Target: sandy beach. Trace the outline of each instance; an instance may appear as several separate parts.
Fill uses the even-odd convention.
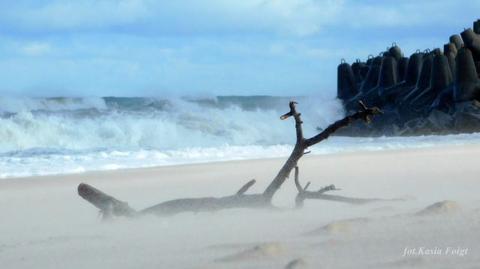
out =
[[[284,158],[187,165],[39,177],[0,179],[0,260],[1,268],[412,268],[473,268],[480,262],[479,241],[480,207],[478,169],[479,145],[464,146],[448,146],[425,149],[346,153],[303,157],[299,163],[301,183],[312,182],[311,189],[333,184],[342,189],[334,194],[370,198],[402,198],[402,201],[379,202],[363,205],[352,205],[320,200],[307,200],[301,209],[294,209],[295,188],[293,179],[289,179],[274,198],[278,210],[236,209],[202,213],[184,213],[169,217],[147,216],[133,219],[119,218],[104,222],[98,215],[98,210],[77,195],[76,188],[81,181],[90,184],[128,203],[133,208],[140,209],[174,198],[221,196],[233,194],[247,181],[254,178],[258,181],[248,192],[262,192],[284,162]],[[440,201],[447,201],[437,207],[422,211],[428,206]]]
[[[0,1],[0,269],[380,269],[389,268],[480,269],[480,1],[392,1],[250,0],[246,1],[58,0]]]

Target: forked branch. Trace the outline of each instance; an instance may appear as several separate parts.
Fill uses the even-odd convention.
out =
[[[358,102],[360,107],[359,111],[342,119],[337,121],[329,126],[320,133],[308,139],[304,139],[302,125],[301,114],[297,112],[296,107],[297,102],[289,102],[290,111],[280,117],[283,120],[293,116],[295,121],[296,135],[297,141],[293,150],[286,162],[273,180],[264,192],[264,195],[270,200],[276,192],[288,177],[294,167],[296,167],[299,159],[306,154],[306,149],[326,139],[339,129],[346,126],[359,119],[364,121],[367,123],[371,122],[373,116],[384,113],[377,107],[369,108],[361,101]]]
[[[255,179],[248,182],[238,190],[236,194],[222,197],[188,198],[178,199],[167,201],[145,209],[137,211],[129,207],[127,203],[123,202],[112,197],[89,185],[81,183],[78,187],[78,192],[80,196],[88,201],[101,210],[105,216],[128,216],[128,217],[151,213],[159,215],[169,215],[189,211],[197,212],[200,211],[211,211],[230,208],[239,208],[246,207],[250,208],[267,207],[272,207],[271,201],[273,196],[279,189],[303,155],[307,154],[306,149],[309,147],[326,139],[337,130],[342,127],[347,126],[355,120],[360,119],[369,122],[373,116],[382,112],[377,108],[368,108],[360,101],[360,111],[336,122],[317,135],[305,140],[303,133],[301,114],[296,111],[296,102],[293,101],[289,103],[290,111],[280,117],[283,120],[293,117],[295,122],[296,136],[296,141],[294,149],[285,163],[263,193],[253,194],[244,194],[255,182]],[[299,193],[303,203],[304,198],[309,196],[310,192],[306,190],[307,186]],[[324,192],[334,189],[330,187],[320,190]],[[296,173],[298,184],[298,169]]]
[[[237,195],[244,195],[244,194],[250,187],[256,183],[256,181],[257,180],[253,179],[252,180],[248,182],[237,191]]]
[[[403,199],[393,199],[371,198],[359,198],[349,197],[337,195],[325,194],[327,192],[331,191],[335,191],[342,190],[335,187],[335,185],[330,185],[323,187],[316,191],[308,191],[307,189],[310,184],[310,182],[307,183],[305,187],[302,188],[300,183],[299,176],[299,168],[295,166],[295,184],[298,192],[295,200],[297,209],[303,206],[306,199],[326,200],[346,203],[353,204],[364,204],[373,202],[390,201],[403,201]]]
[[[195,198],[186,198],[167,201],[139,211],[133,209],[125,202],[119,200],[85,183],[81,183],[78,187],[78,194],[83,198],[92,204],[100,210],[100,213],[105,219],[113,216],[133,217],[146,214],[167,215],[171,215],[183,212],[191,212],[212,211],[230,208],[239,208],[246,207],[250,208],[261,207],[266,207],[270,204],[265,200],[262,194],[244,194],[256,181],[252,179],[239,189],[236,194],[217,198],[213,197]]]
[[[369,108],[361,101],[359,101],[360,110],[357,112],[340,120],[329,126],[320,133],[310,138],[305,141],[306,146],[309,147],[314,145],[328,138],[332,134],[341,128],[347,126],[356,120],[360,119],[367,123],[370,123],[374,115],[383,114],[383,113],[379,108],[375,107]]]

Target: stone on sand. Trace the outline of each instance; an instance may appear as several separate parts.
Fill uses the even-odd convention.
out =
[[[352,219],[348,219],[336,221],[330,223],[312,231],[311,231],[305,234],[308,235],[315,235],[327,233],[332,234],[340,234],[349,233],[360,225],[363,224],[368,221],[368,218],[354,218]]]
[[[448,214],[457,213],[461,210],[461,207],[456,201],[447,200],[443,201],[437,202],[431,205],[416,213],[416,215],[420,216],[429,215]]]
[[[263,243],[242,251],[217,259],[215,260],[218,262],[226,262],[245,261],[267,259],[277,257],[282,255],[286,252],[284,246],[280,243]]]

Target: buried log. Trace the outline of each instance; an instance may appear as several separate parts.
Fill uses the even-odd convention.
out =
[[[89,185],[83,183],[78,186],[78,194],[83,198],[98,208],[104,217],[117,216],[124,216],[129,217],[146,214],[167,215],[171,215],[183,212],[189,212],[212,211],[231,208],[265,208],[272,207],[271,201],[273,196],[279,189],[288,177],[290,173],[297,165],[299,159],[304,155],[307,148],[316,144],[326,139],[340,128],[347,126],[356,120],[361,119],[368,123],[374,115],[382,113],[377,107],[368,108],[361,101],[359,111],[340,120],[329,126],[318,134],[310,138],[306,139],[303,134],[301,114],[297,112],[296,107],[297,102],[289,102],[290,111],[280,117],[283,120],[293,117],[295,122],[296,136],[296,142],[293,151],[285,163],[263,193],[251,194],[245,194],[248,189],[256,182],[252,179],[239,189],[236,194],[222,197],[186,198],[178,199],[167,201],[139,211],[130,208],[127,203],[118,200]]]
[[[92,204],[100,210],[100,212],[104,218],[108,218],[114,216],[126,216],[131,217],[137,214],[136,210],[132,209],[127,203],[119,200],[87,184],[81,183],[78,187],[78,194],[83,198]]]
[[[326,200],[351,204],[357,204],[357,205],[375,202],[388,201],[403,201],[403,199],[393,199],[371,198],[359,198],[349,197],[337,195],[325,194],[327,192],[331,191],[335,191],[342,190],[335,187],[335,185],[330,185],[323,187],[316,191],[309,191],[307,190],[310,185],[309,181],[303,188],[301,185],[299,179],[299,168],[295,166],[295,174],[294,179],[295,183],[298,193],[295,200],[296,206],[298,208],[303,207],[305,199],[309,199]]]
[[[119,200],[85,183],[81,183],[78,187],[78,194],[83,198],[99,209],[103,218],[109,218],[115,216],[133,217],[145,214],[153,214],[166,216],[184,212],[191,212],[212,211],[231,208],[244,208],[266,207],[271,204],[264,199],[263,194],[244,194],[256,181],[252,179],[239,189],[234,195],[217,198],[213,197],[193,198],[187,198],[171,200],[137,211],[129,207],[127,203]]]

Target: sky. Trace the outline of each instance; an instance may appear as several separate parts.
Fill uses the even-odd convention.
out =
[[[408,56],[417,49],[443,47],[449,36],[470,27],[480,13],[480,0],[461,1],[441,0],[365,1],[337,0],[176,0],[0,0],[0,95],[29,96],[144,96],[189,95],[334,95],[336,91],[336,69],[343,57],[349,63],[358,58],[364,60],[371,54],[376,55],[396,42]]]

